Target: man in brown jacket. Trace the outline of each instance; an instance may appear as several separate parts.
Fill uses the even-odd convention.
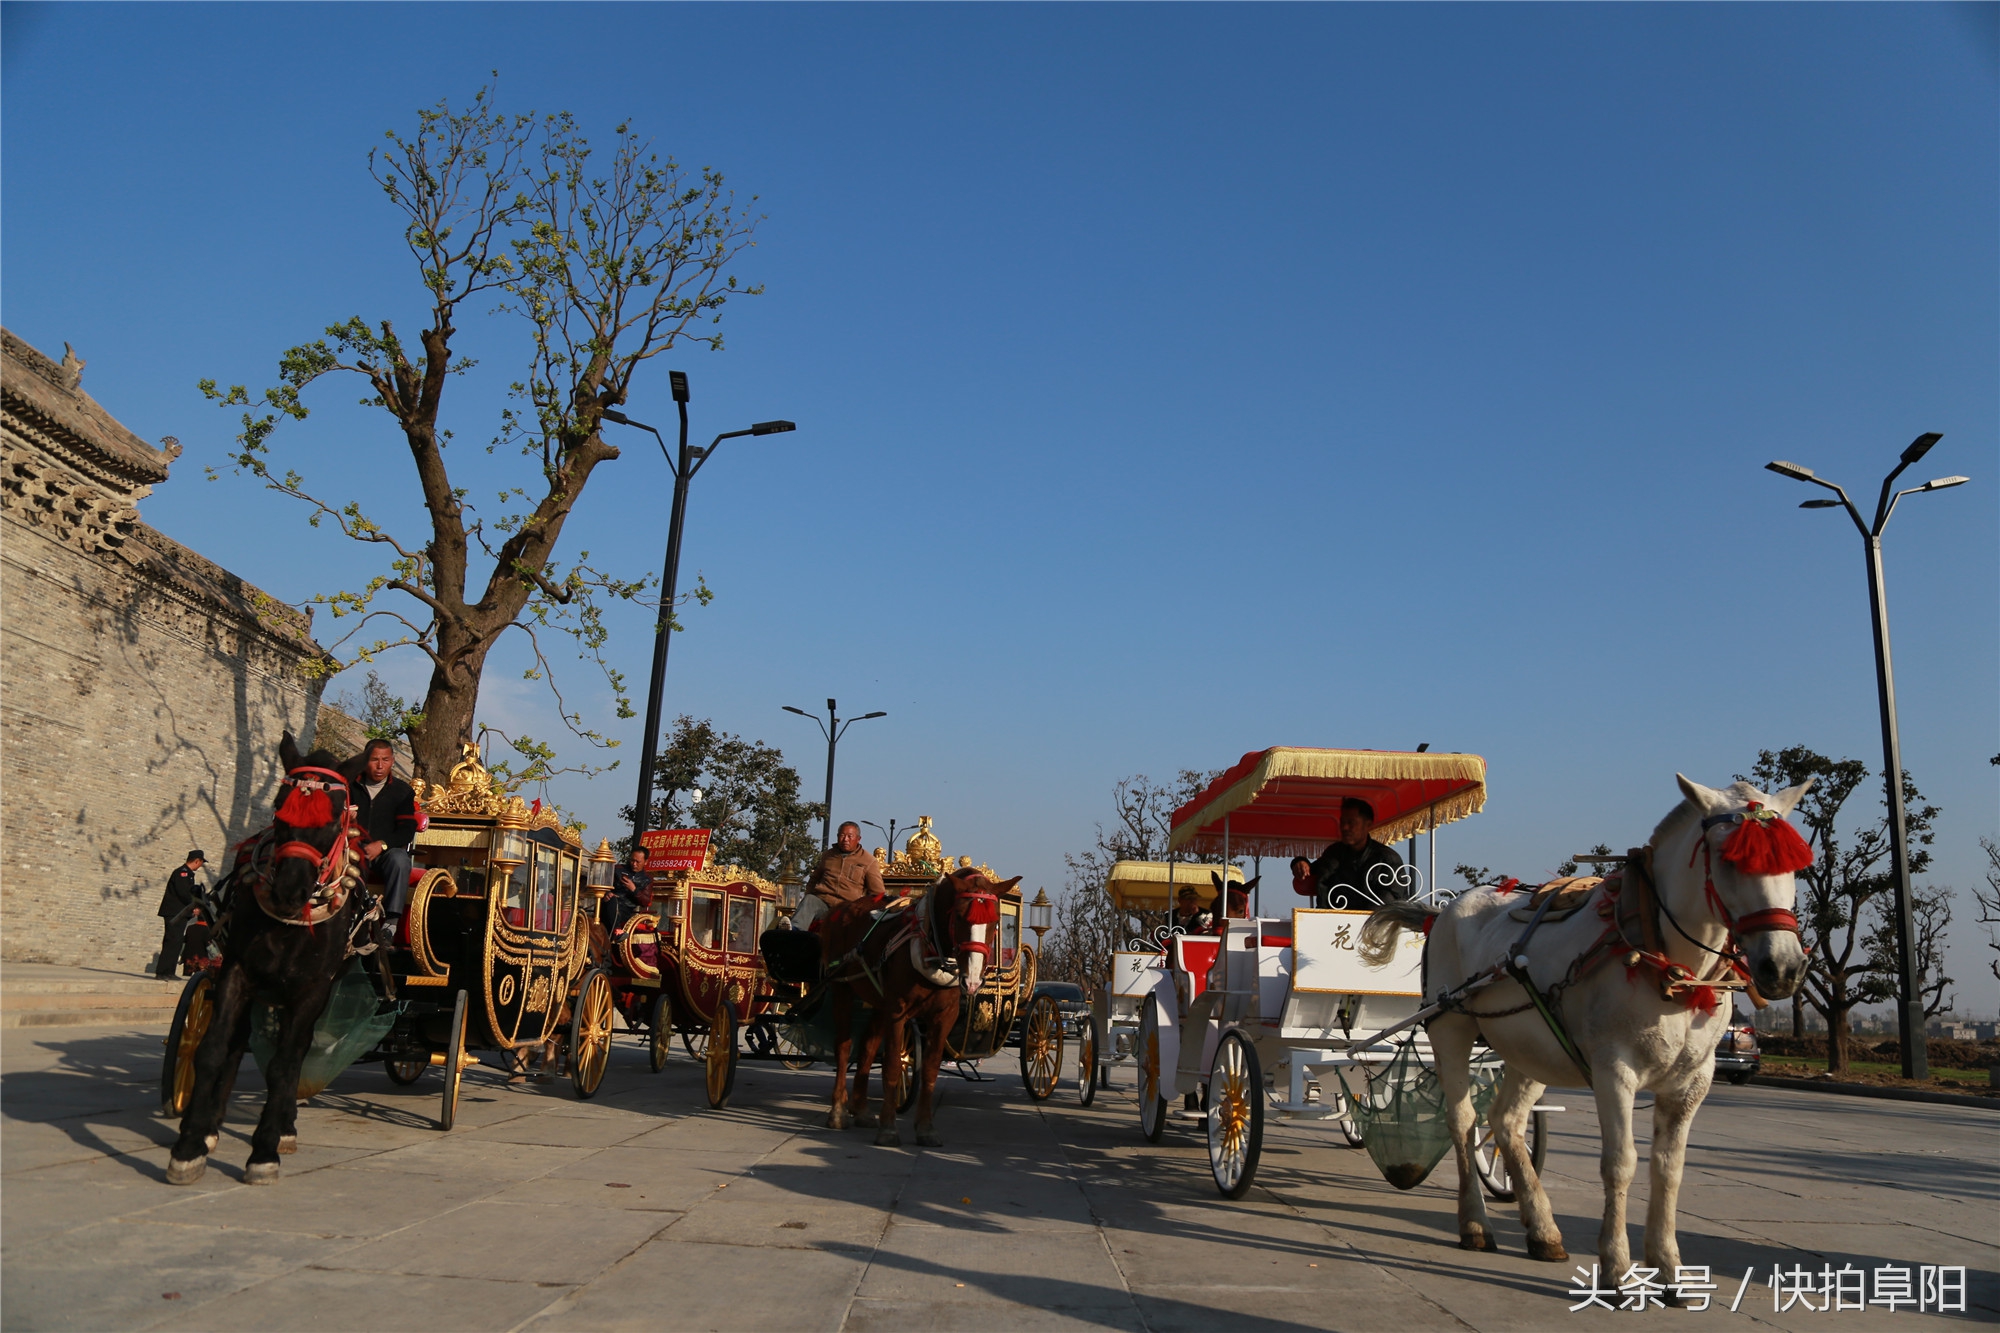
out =
[[[859,826],[850,820],[839,826],[836,846],[828,850],[808,877],[806,888],[808,899],[794,919],[794,926],[808,928],[829,911],[846,903],[867,899],[878,900],[886,895],[880,868],[873,855],[861,850]]]

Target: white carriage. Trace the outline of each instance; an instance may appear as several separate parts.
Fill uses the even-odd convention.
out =
[[[1112,955],[1110,973],[1104,986],[1091,999],[1091,1012],[1079,1026],[1078,1085],[1080,1103],[1089,1106],[1112,1068],[1134,1061],[1144,1003],[1161,980],[1167,966],[1166,952],[1179,934],[1170,924],[1160,926],[1148,937],[1135,938]],[[1172,912],[1179,891],[1190,888],[1219,918],[1222,906],[1212,876],[1226,875],[1227,882],[1240,885],[1244,878],[1240,868],[1215,864],[1138,861],[1119,861],[1114,865],[1104,888],[1124,921],[1133,914]]]
[[[1136,1049],[1142,1133],[1157,1142],[1171,1120],[1204,1132],[1216,1185],[1227,1197],[1242,1197],[1254,1179],[1267,1114],[1337,1126],[1358,1146],[1371,1104],[1355,1101],[1385,1094],[1373,1079],[1400,1056],[1406,1067],[1428,1067],[1431,1053],[1422,1023],[1439,1009],[1426,1001],[1422,935],[1404,934],[1391,960],[1371,968],[1357,952],[1367,912],[1306,907],[1230,921],[1221,937],[1174,937],[1160,957],[1140,1009]],[[1440,907],[1447,900],[1414,864],[1418,835],[1429,835],[1434,869],[1436,828],[1480,810],[1485,798],[1485,763],[1476,755],[1280,748],[1250,754],[1175,814],[1169,847],[1203,855],[1312,858],[1337,838],[1342,800],[1358,796],[1375,808],[1375,837],[1385,842],[1409,840],[1411,856],[1401,872],[1355,888],[1371,899],[1422,898]],[[1484,1125],[1476,1140],[1475,1161],[1487,1193],[1500,1200],[1513,1193]],[[1495,1085],[1501,1062],[1483,1054],[1474,1059],[1475,1080]],[[1544,1146],[1542,1106],[1532,1120],[1531,1154],[1539,1166]],[[1428,1165],[1406,1180],[1390,1174],[1391,1183],[1408,1189],[1428,1174]],[[1453,988],[1455,997],[1490,983],[1483,977]],[[1276,895],[1260,890],[1260,907]]]

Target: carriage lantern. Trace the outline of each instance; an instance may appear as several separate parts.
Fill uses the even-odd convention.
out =
[[[529,842],[524,824],[512,811],[501,815],[495,831],[491,861],[505,874],[529,858]]]
[[[607,838],[600,841],[600,847],[591,855],[586,882],[589,892],[600,899],[612,890],[617,859]]]
[[[1053,924],[1053,905],[1046,895],[1045,888],[1038,888],[1035,899],[1028,904],[1028,924],[1036,934],[1036,946],[1039,954],[1043,935]]]

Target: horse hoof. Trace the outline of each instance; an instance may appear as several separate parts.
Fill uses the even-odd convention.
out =
[[[930,1148],[937,1148],[945,1146],[943,1140],[934,1134],[926,1133],[918,1133],[915,1138],[919,1146]]]
[[[1566,1250],[1559,1239],[1551,1241],[1544,1241],[1530,1238],[1528,1242],[1528,1254],[1531,1259],[1546,1262],[1565,1262],[1569,1257]]]
[[[280,1164],[274,1160],[270,1162],[252,1162],[247,1165],[244,1175],[244,1183],[251,1185],[262,1185],[275,1183],[280,1178]]]
[[[279,1140],[277,1150],[282,1155],[291,1155],[297,1152],[297,1139],[295,1135],[283,1135]]]
[[[1460,1236],[1459,1249],[1470,1251],[1497,1252],[1499,1248],[1496,1238],[1489,1234],[1469,1233]]]
[[[827,1117],[826,1127],[832,1130],[843,1130],[848,1127],[848,1119],[840,1113],[832,1113]]]
[[[207,1135],[204,1141],[205,1151],[211,1153],[215,1150],[219,1140],[219,1135],[214,1133]]]
[[[852,1118],[852,1124],[856,1127],[866,1128],[875,1127],[878,1123],[877,1119],[872,1113],[864,1112],[856,1112]]]
[[[899,1134],[892,1129],[885,1129],[878,1133],[874,1141],[875,1146],[888,1147],[902,1147],[902,1141]]]
[[[171,1159],[166,1175],[167,1184],[179,1186],[190,1184],[201,1178],[205,1172],[207,1159],[203,1156],[191,1160]]]

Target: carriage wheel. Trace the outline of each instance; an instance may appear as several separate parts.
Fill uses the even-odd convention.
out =
[[[212,987],[214,970],[204,969],[188,980],[177,1005],[166,1041],[161,1080],[161,1115],[178,1118],[185,1114],[194,1087],[196,1054],[213,1018],[214,1010]]]
[[[1086,1018],[1078,1028],[1078,1101],[1081,1106],[1089,1107],[1094,1102],[1099,1080],[1097,1061],[1098,1044],[1094,1019]]]
[[[399,1086],[408,1086],[418,1081],[429,1067],[429,1058],[415,1058],[409,1059],[387,1058],[383,1062],[385,1071],[390,1080]]]
[[[779,1023],[775,1027],[777,1041],[776,1048],[785,1067],[794,1070],[803,1070],[816,1063],[815,1058],[793,1039],[791,1024]]]
[[[1251,1187],[1261,1151],[1264,1104],[1263,1076],[1253,1044],[1238,1031],[1225,1034],[1209,1076],[1204,1102],[1209,1160],[1217,1187],[1227,1199],[1240,1199]]]
[[[737,1022],[730,1004],[725,996],[719,1000],[716,1015],[710,1026],[706,1044],[706,1090],[710,1107],[717,1110],[725,1107],[731,1095],[738,1062],[736,1036]]]
[[[592,1097],[601,1085],[609,1059],[612,1033],[613,996],[609,978],[604,969],[593,969],[584,978],[574,1004],[568,1046],[571,1079],[576,1095],[584,1100]]]
[[[1139,1041],[1139,1101],[1142,1133],[1148,1142],[1158,1143],[1163,1135],[1167,1119],[1167,1107],[1161,1083],[1158,1005],[1147,1004],[1142,1020]]]
[[[650,1012],[649,1037],[648,1045],[651,1070],[655,1073],[660,1072],[667,1064],[673,1038],[671,1002],[668,995],[663,992],[656,997]]]
[[[684,1030],[680,1033],[683,1046],[689,1056],[698,1061],[706,1060],[709,1043],[709,1034],[705,1031]]]
[[[905,1030],[899,1074],[898,1115],[907,1113],[918,1097],[918,1085],[924,1065],[924,1044],[921,1029],[912,1022]]]
[[[750,1052],[761,1058],[774,1054],[777,1046],[777,1038],[775,1028],[767,1016],[760,1016],[744,1029],[744,1044]]]
[[[1059,1080],[1063,1041],[1061,1014],[1053,997],[1045,995],[1036,998],[1031,1004],[1023,1024],[1020,1051],[1021,1074],[1029,1096],[1036,1101],[1046,1100],[1054,1091]]]
[[[1492,1128],[1488,1122],[1483,1121],[1474,1126],[1473,1162],[1483,1188],[1491,1200],[1504,1203],[1516,1201],[1515,1185],[1504,1159],[1498,1151]],[[1545,1116],[1531,1113],[1528,1133],[1530,1160],[1535,1171],[1540,1174],[1545,1160]]]
[[[459,989],[456,994],[445,1055],[443,1070],[445,1085],[441,1102],[440,1129],[449,1132],[455,1121],[465,1061],[464,1054],[467,1024],[468,992]]]

